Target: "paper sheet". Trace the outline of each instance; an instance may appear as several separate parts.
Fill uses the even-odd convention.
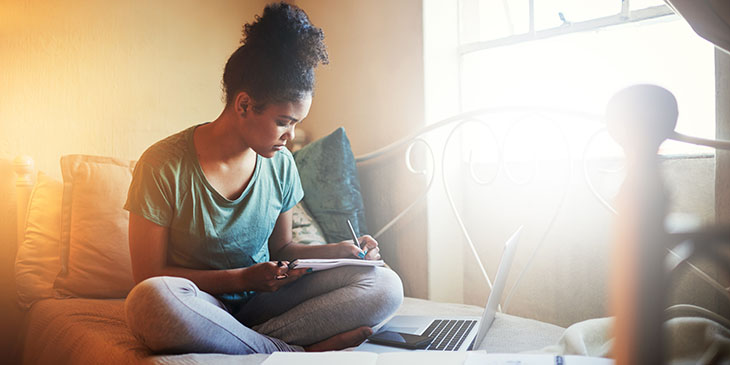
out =
[[[290,268],[311,268],[315,271],[324,270],[342,266],[384,266],[384,260],[373,260],[351,259],[298,259],[291,263]]]
[[[332,352],[275,352],[268,357],[261,365],[339,365],[343,364],[352,365],[375,365],[377,361],[378,355],[374,353],[345,351],[336,351]]]
[[[614,365],[614,360],[605,358],[581,356],[559,356],[547,354],[516,354],[508,353],[502,354],[496,353],[488,354],[484,352],[469,352],[463,365],[563,365]]]
[[[345,351],[338,351],[334,352],[311,353],[293,352],[276,352],[267,358],[262,365],[339,365],[343,364],[352,365],[402,365],[407,364],[430,365],[459,365],[463,364],[467,354],[466,352],[447,352],[425,351],[398,352],[377,354],[369,352]]]
[[[403,365],[407,364],[428,365],[459,365],[463,364],[467,356],[467,352],[444,351],[445,352],[435,351],[413,351],[411,352],[403,352],[381,353],[377,360],[377,365]]]

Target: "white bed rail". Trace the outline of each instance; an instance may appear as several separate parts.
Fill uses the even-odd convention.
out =
[[[375,151],[355,157],[357,164],[365,163],[383,158],[390,158],[392,154],[405,150],[405,163],[411,173],[428,176],[425,189],[417,198],[387,223],[378,229],[373,237],[378,238],[417,206],[425,201],[434,184],[436,167],[440,165],[440,178],[451,213],[458,225],[461,233],[490,290],[492,286],[492,281],[477,251],[477,246],[474,242],[455,203],[452,190],[449,184],[446,173],[450,159],[446,158],[447,150],[462,131],[470,124],[478,124],[490,131],[492,139],[498,145],[499,167],[497,174],[501,173],[515,184],[526,184],[530,180],[520,180],[511,175],[509,170],[506,166],[504,149],[508,146],[508,142],[500,141],[490,126],[494,124],[506,125],[509,134],[509,129],[528,118],[550,125],[562,136],[566,149],[564,160],[568,173],[557,205],[552,216],[548,217],[548,226],[530,255],[528,262],[520,272],[517,280],[508,292],[504,304],[506,309],[525,272],[528,271],[538,252],[548,236],[568,194],[568,184],[573,174],[573,161],[582,157],[570,148],[570,143],[564,131],[565,125],[590,125],[593,130],[598,131],[605,129],[601,115],[577,111],[545,107],[519,106],[505,107],[485,108],[467,112],[448,118],[425,127],[420,130]],[[414,147],[422,144],[431,166],[420,169],[413,168],[410,162]],[[480,179],[474,171],[473,150],[468,153],[467,167],[470,178],[480,186],[487,186],[493,183],[497,175],[487,180]],[[442,139],[433,144],[432,135],[441,135]],[[475,146],[465,146],[465,150]]]

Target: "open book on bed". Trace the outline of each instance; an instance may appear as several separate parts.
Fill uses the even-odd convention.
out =
[[[276,352],[269,356],[261,365],[333,365],[337,364],[360,365],[397,365],[408,364],[431,365],[449,365],[453,364],[476,365],[553,365],[557,364],[574,365],[612,365],[615,361],[606,358],[579,356],[563,356],[547,354],[506,354],[502,353],[488,354],[483,351],[457,352],[404,352],[382,353],[378,354],[369,352],[347,351],[339,351],[337,352],[308,353]]]
[[[290,269],[301,268],[311,268],[315,271],[330,269],[341,266],[384,266],[384,261],[382,260],[345,259],[297,259],[290,263],[289,267]]]

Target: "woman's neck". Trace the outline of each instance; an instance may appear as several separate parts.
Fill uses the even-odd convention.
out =
[[[199,127],[195,131],[194,139],[199,158],[202,156],[206,159],[226,163],[234,163],[245,159],[256,152],[249,148],[235,130],[234,125],[235,118],[232,117],[226,108],[217,119],[212,122]]]

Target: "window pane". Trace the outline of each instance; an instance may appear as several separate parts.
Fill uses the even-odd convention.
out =
[[[675,15],[654,20],[607,28],[599,31],[578,33],[505,47],[499,47],[468,54],[463,57],[462,90],[462,104],[465,111],[488,106],[513,105],[538,105],[571,109],[595,113],[602,113],[609,98],[621,88],[638,83],[651,83],[665,87],[676,96],[679,108],[678,132],[700,137],[713,138],[715,130],[714,59],[714,47],[694,33],[688,25]],[[681,144],[664,143],[662,153],[698,152],[697,148]]]
[[[651,7],[662,5],[666,5],[666,3],[662,0],[630,0],[630,10],[635,11],[633,10],[638,10],[646,8]]]
[[[537,31],[561,26],[566,22],[579,22],[597,18],[615,15],[621,12],[621,0],[590,0],[588,5],[586,0],[557,0],[547,1],[535,0],[535,28]]]
[[[460,34],[460,42],[461,44],[507,37],[516,34],[523,34],[529,32],[529,13],[528,0],[461,0],[459,4]]]

